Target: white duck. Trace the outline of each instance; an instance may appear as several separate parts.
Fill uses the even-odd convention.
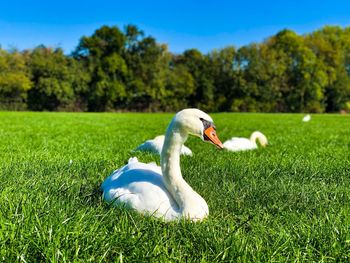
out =
[[[190,133],[191,134],[199,137],[204,141],[209,141],[221,148],[224,147],[216,135],[215,127],[210,116],[203,112],[197,109],[185,109],[176,114],[169,125],[166,132],[164,144],[160,158],[161,167],[151,164],[140,163],[136,158],[131,158],[128,164],[112,173],[102,184],[103,196],[106,201],[116,204],[124,204],[144,214],[150,214],[166,220],[175,220],[181,218],[186,218],[192,221],[199,221],[208,216],[209,210],[206,201],[188,185],[182,176],[180,166],[180,156],[181,148]]]
[[[311,116],[312,115],[308,114],[304,116],[302,120],[304,122],[309,122],[311,120]]]
[[[162,149],[164,142],[165,137],[164,135],[160,135],[151,140],[148,140],[140,145],[134,150],[138,151],[147,151],[159,154],[161,154]],[[181,154],[185,155],[192,156],[192,152],[191,149],[190,149],[184,145],[181,148]]]
[[[266,146],[268,142],[266,136],[260,132],[256,131],[251,134],[251,135],[249,139],[248,138],[234,137],[229,140],[225,141],[223,145],[225,149],[229,150],[230,151],[241,151],[257,149],[258,147],[256,141],[258,139],[261,145],[261,146],[265,147]]]

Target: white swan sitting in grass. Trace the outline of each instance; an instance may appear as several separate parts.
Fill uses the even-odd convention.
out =
[[[224,142],[224,148],[230,151],[241,151],[257,149],[258,147],[256,142],[257,138],[258,140],[261,145],[261,146],[265,147],[268,143],[267,139],[265,135],[258,131],[254,131],[251,135],[249,139],[248,138],[234,137]]]
[[[151,140],[148,140],[140,145],[134,150],[138,151],[147,151],[159,154],[161,154],[162,149],[164,142],[165,135],[160,135]],[[181,154],[185,155],[192,156],[192,152],[189,148],[184,145],[181,148]]]
[[[311,118],[310,114],[308,114],[304,116],[302,120],[304,122],[308,122],[312,119]]]
[[[135,158],[130,158],[128,164],[112,173],[102,184],[103,198],[108,202],[115,204],[124,204],[144,214],[150,214],[166,220],[175,220],[181,218],[186,218],[192,221],[199,221],[208,216],[209,210],[206,201],[188,185],[182,176],[180,166],[180,156],[181,148],[189,134],[200,137],[204,141],[209,141],[220,148],[224,147],[216,135],[215,127],[210,116],[203,112],[197,109],[185,109],[176,114],[169,125],[166,132],[164,144],[160,158],[161,167],[151,164],[141,163]]]

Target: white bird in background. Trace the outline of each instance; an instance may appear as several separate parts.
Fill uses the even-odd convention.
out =
[[[165,135],[160,135],[151,140],[148,140],[137,147],[135,150],[142,151],[147,151],[155,153],[160,155],[163,147]],[[192,150],[187,147],[183,145],[181,148],[181,154],[185,155],[192,156]]]
[[[230,151],[242,151],[256,149],[258,148],[256,141],[258,139],[261,146],[265,147],[268,143],[267,139],[265,135],[258,131],[254,131],[251,135],[249,139],[248,138],[234,137],[224,142],[224,148]]]
[[[181,218],[186,218],[192,221],[199,221],[208,216],[209,212],[208,206],[205,200],[186,183],[182,176],[180,166],[180,156],[181,148],[189,134],[200,137],[204,141],[209,141],[220,148],[224,148],[217,136],[213,121],[209,115],[197,109],[186,109],[177,113],[172,120],[167,129],[162,152],[160,158],[161,167],[151,164],[141,163],[135,157],[129,159],[129,163],[120,169],[115,171],[102,183],[103,197],[106,201],[115,204],[124,204],[128,207],[132,208],[143,214],[148,214],[167,220],[175,220]]]
[[[308,114],[304,116],[302,120],[304,122],[308,122],[312,119],[311,118],[310,114]]]

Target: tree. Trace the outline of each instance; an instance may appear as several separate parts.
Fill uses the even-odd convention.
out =
[[[153,37],[148,36],[140,39],[138,41],[134,40],[133,43],[128,45],[128,49],[126,51],[126,59],[128,67],[130,70],[130,80],[128,84],[128,97],[130,98],[128,102],[129,107],[133,107],[139,110],[146,110],[150,111],[159,110],[164,99],[167,94],[165,88],[171,57],[167,50],[167,46],[158,44]]]
[[[327,83],[327,76],[324,65],[306,44],[304,38],[289,30],[283,30],[273,37],[269,39],[268,44],[270,49],[274,49],[280,54],[281,58],[286,67],[283,78],[286,82],[281,90],[283,98],[285,97],[285,106],[286,111],[299,112],[307,111],[322,112],[324,111],[324,106],[323,102],[324,94],[324,90]]]
[[[347,104],[350,100],[350,27],[344,30],[340,27],[334,26],[327,26],[319,30],[315,31],[306,37],[307,44],[326,67],[326,73],[328,77],[328,82],[325,89],[325,100],[326,110],[331,112],[338,111],[342,109],[347,109]]]
[[[214,81],[212,78],[210,71],[210,63],[209,56],[204,56],[199,50],[195,49],[186,50],[183,55],[177,56],[175,63],[175,67],[178,65],[182,65],[186,67],[192,76],[194,81],[194,91],[189,97],[189,106],[194,107],[200,108],[207,111],[214,109]]]
[[[125,35],[116,27],[102,26],[100,29],[96,30],[91,37],[82,37],[76,50],[73,54],[74,57],[84,63],[88,69],[91,76],[88,94],[88,109],[91,111],[102,111],[110,109],[114,109],[122,106],[126,99],[126,90],[125,83],[128,77],[128,67],[122,55],[125,49],[126,39]]]
[[[20,109],[25,109],[26,107],[27,92],[31,89],[33,84],[30,79],[30,73],[27,68],[25,64],[25,57],[21,53],[16,50],[10,53],[0,49],[0,94],[1,108]]]
[[[37,46],[33,51],[28,50],[24,52],[27,58],[27,65],[31,73],[31,80],[33,83],[33,88],[28,93],[28,105],[31,110],[63,110],[67,109],[74,110],[75,96],[73,85],[77,83],[76,80],[83,75],[78,76],[73,73],[79,73],[71,70],[71,66],[75,63],[69,58],[64,55],[62,49],[58,48],[54,49],[43,46]]]
[[[212,92],[213,94],[212,110],[217,111],[224,111],[231,108],[232,101],[238,97],[237,90],[237,80],[236,69],[234,68],[235,64],[236,49],[233,47],[228,47],[219,50],[215,50],[209,53],[209,66],[213,83],[214,88]]]
[[[168,111],[178,111],[184,108],[189,108],[189,98],[195,90],[195,81],[192,75],[184,65],[179,65],[170,70],[166,83],[166,94],[165,99],[162,104],[162,109]]]

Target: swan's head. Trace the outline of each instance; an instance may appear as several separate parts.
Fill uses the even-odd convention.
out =
[[[216,128],[211,117],[207,114],[200,110],[196,109],[184,109],[177,113],[173,119],[172,122],[173,127],[178,130],[182,133],[189,134],[199,137],[204,141],[207,141],[212,143],[218,147],[222,149],[223,145],[219,139],[216,134]]]

